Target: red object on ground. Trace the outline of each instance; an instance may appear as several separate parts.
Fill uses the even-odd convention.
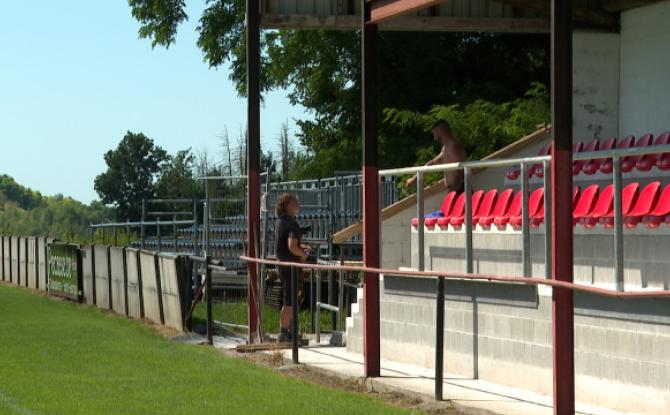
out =
[[[600,143],[598,139],[595,139],[583,146],[581,152],[590,152],[597,151]],[[573,162],[573,175],[578,175],[583,169],[586,164],[590,160],[577,160]]]
[[[648,184],[642,189],[633,208],[629,212],[624,215],[623,220],[624,225],[629,228],[636,227],[643,218],[648,215],[655,207],[659,197],[660,182],[656,181]]]
[[[633,147],[635,138],[632,134],[620,140],[617,144],[616,149],[625,149]],[[599,170],[603,173],[608,174],[612,173],[613,169],[613,158],[606,158],[600,166]]]
[[[593,209],[590,213],[579,218],[579,223],[588,228],[594,227],[600,218],[612,211],[613,207],[613,199],[614,187],[610,184],[601,191]]]
[[[495,205],[489,215],[479,217],[478,224],[485,228],[489,228],[496,218],[501,217],[505,215],[509,209],[512,199],[514,193],[514,189],[505,189],[500,193],[498,197]]]
[[[648,154],[643,156],[638,160],[636,164],[636,168],[641,171],[649,171],[652,167],[656,166],[658,162],[664,154],[655,153],[657,154]],[[661,134],[655,139],[652,145],[665,145],[670,144],[670,131]]]
[[[584,217],[591,213],[594,207],[596,202],[599,189],[599,185],[595,184],[589,186],[582,191],[580,196],[576,204],[574,204],[573,213],[573,226],[579,221],[579,218]]]
[[[637,155],[635,156],[631,156],[625,157],[622,161],[621,166],[622,172],[630,172],[643,157],[643,155]],[[632,147],[646,147],[652,145],[653,134],[645,134],[638,139]]]
[[[480,203],[482,199],[484,192],[483,190],[479,190],[472,194],[471,203],[471,211],[473,215],[479,208]],[[449,222],[453,227],[459,227],[463,225],[465,221],[465,203],[463,203],[463,209],[459,217],[454,215],[453,214]]]
[[[602,164],[607,159],[601,158],[597,159],[592,159],[585,163],[582,169],[583,172],[588,175],[592,175],[596,173],[599,169]],[[606,151],[610,150],[615,147],[617,141],[615,137],[609,138],[599,146],[599,151]]]
[[[493,223],[500,229],[504,229],[507,225],[512,217],[520,216],[521,212],[522,204],[522,195],[520,191],[516,192],[506,213],[501,216],[495,218]]]
[[[652,228],[657,228],[663,221],[667,221],[668,218],[670,218],[670,185],[667,185],[660,194],[657,201],[655,208],[648,215],[644,217],[643,221],[647,227]]]
[[[622,210],[621,214],[624,217],[630,212],[637,199],[640,185],[636,182],[627,185],[623,188],[621,196],[622,200]],[[602,226],[606,228],[610,228],[614,226],[614,213],[613,208],[608,213],[600,217],[599,221]],[[614,197],[611,199],[614,200]]]

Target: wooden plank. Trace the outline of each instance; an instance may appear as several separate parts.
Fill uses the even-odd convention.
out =
[[[379,23],[383,21],[404,15],[422,9],[437,5],[445,1],[446,0],[377,0],[375,1],[371,1],[371,14],[370,23]]]
[[[404,16],[379,25],[379,29],[383,31],[423,31],[458,32],[507,33],[548,33],[550,28],[548,19],[526,18],[460,18],[436,16]],[[322,16],[300,15],[263,15],[261,19],[261,26],[266,29],[295,29],[314,30],[318,29],[335,30],[359,30],[360,20],[358,16]]]

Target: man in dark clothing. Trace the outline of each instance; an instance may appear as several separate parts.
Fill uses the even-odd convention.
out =
[[[299,203],[294,194],[286,193],[280,196],[277,202],[275,210],[277,219],[275,226],[275,251],[278,260],[290,262],[305,262],[309,255],[310,251],[309,247],[301,243],[301,232],[300,227],[295,218],[299,214],[300,208]],[[292,290],[291,277],[291,268],[280,266],[278,270],[281,281],[283,290],[283,304],[280,315],[280,331],[279,342],[285,342],[290,340],[289,330],[292,316],[291,292]]]

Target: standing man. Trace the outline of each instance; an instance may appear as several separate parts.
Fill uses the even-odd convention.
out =
[[[459,140],[454,135],[450,125],[446,120],[439,120],[433,125],[432,130],[434,139],[442,145],[441,151],[437,156],[426,163],[425,166],[440,164],[462,162],[468,160],[463,146]],[[453,191],[460,192],[464,192],[464,179],[463,170],[459,169],[444,172],[444,179],[447,186],[447,192]],[[406,180],[405,184],[407,187],[415,185],[418,176],[414,176]]]

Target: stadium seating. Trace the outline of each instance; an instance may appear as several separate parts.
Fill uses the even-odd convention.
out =
[[[668,221],[670,218],[670,185],[667,185],[663,190],[659,196],[656,205],[650,213],[643,218],[643,221],[648,228],[657,228],[664,221],[670,225]]]
[[[542,209],[542,217],[544,214],[543,205],[544,197],[544,188],[542,187],[535,190],[530,194],[528,204],[528,214],[529,218],[537,217],[540,213],[540,209]],[[515,228],[518,228],[522,226],[522,213],[521,208],[516,216],[515,215],[510,218],[508,223]]]
[[[638,197],[639,187],[639,183],[630,183],[624,187],[621,194],[622,204],[622,216],[626,217],[631,210]],[[614,216],[613,207],[614,203],[612,203],[612,209],[608,212],[599,218],[599,223],[606,228],[610,228],[614,226]],[[612,202],[614,201],[614,195],[613,193]]]
[[[595,139],[585,145],[582,142],[578,143],[575,150],[575,144],[573,144],[573,153],[588,152],[592,152],[598,150],[599,144],[599,139]],[[575,160],[573,163],[573,176],[577,175],[581,172],[583,167],[587,160]]]
[[[656,181],[650,183],[644,187],[640,193],[634,206],[629,212],[623,209],[623,220],[625,227],[632,228],[636,226],[642,221],[645,216],[649,215],[656,204],[659,196],[659,190],[661,186],[660,182]]]
[[[493,223],[495,224],[498,229],[504,229],[510,221],[511,217],[516,217],[521,215],[522,203],[522,196],[521,192],[516,192],[510,204],[509,208],[506,213],[505,213],[500,216],[495,218]]]
[[[450,219],[449,224],[456,228],[460,227],[464,224],[465,220],[464,207],[465,209],[465,203],[463,203],[463,207],[459,215],[452,215]],[[476,212],[479,208],[479,206],[484,194],[484,190],[478,190],[472,194],[471,203],[471,208],[472,212]]]
[[[663,154],[648,154],[643,156],[638,160],[636,164],[636,168],[641,171],[647,171],[651,170],[651,168],[656,166],[662,155]],[[665,145],[670,144],[670,131],[661,134],[655,139],[652,145]]]
[[[600,168],[602,164],[606,159],[602,158],[589,160],[585,165],[582,170],[586,175],[592,175],[596,173]],[[612,137],[601,143],[599,147],[599,151],[608,151],[613,149],[616,145],[616,138]]]
[[[634,136],[630,135],[618,141],[616,145],[616,149],[625,149],[633,147],[635,140]],[[601,164],[599,169],[602,173],[607,174],[612,173],[613,169],[613,158],[606,158]]]
[[[491,226],[496,218],[504,216],[508,211],[513,197],[514,191],[513,189],[505,189],[500,193],[498,197],[495,205],[492,211],[487,215],[481,215],[479,218],[478,223],[482,228],[487,229]]]
[[[593,184],[584,189],[581,194],[576,203],[574,203],[573,214],[573,226],[577,224],[580,218],[585,217],[590,214],[594,207],[596,202],[599,189],[599,187],[597,184]]]
[[[536,163],[531,167],[529,177],[538,176],[536,177],[543,178],[544,176],[544,167],[542,163]],[[548,144],[539,150],[538,156],[545,156],[551,154],[551,144]],[[574,151],[574,145],[573,148]]]
[[[636,166],[637,162],[641,160],[642,156],[628,156],[623,159],[621,163],[621,170],[625,173],[629,172]],[[635,143],[633,147],[646,147],[652,144],[653,134],[643,134]]]

